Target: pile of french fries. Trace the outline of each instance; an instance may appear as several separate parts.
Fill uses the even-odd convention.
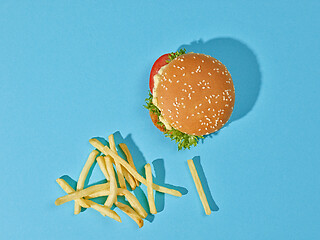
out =
[[[152,215],[157,213],[155,203],[153,190],[179,197],[182,195],[179,191],[154,184],[153,181],[150,163],[145,165],[145,172],[146,178],[140,175],[137,171],[133,161],[132,156],[126,144],[120,142],[119,146],[126,155],[126,159],[119,157],[113,135],[108,136],[109,146],[105,145],[95,138],[88,140],[95,149],[91,152],[82,170],[78,180],[76,189],[74,189],[64,180],[59,177],[56,181],[67,194],[67,195],[57,198],[54,204],[59,205],[73,200],[75,201],[74,210],[74,214],[80,214],[81,208],[91,208],[96,210],[104,216],[107,216],[121,223],[121,218],[115,211],[111,209],[114,205],[134,220],[141,229],[144,223],[143,220],[148,214],[135,196],[127,188],[126,182],[133,191],[141,183],[147,186],[147,195],[150,212]],[[107,182],[105,183],[91,186],[84,189],[85,181],[90,169],[96,160]],[[107,196],[106,200],[104,204],[98,204],[90,199]],[[117,196],[124,196],[131,206],[119,202]],[[117,174],[118,182],[116,178]]]

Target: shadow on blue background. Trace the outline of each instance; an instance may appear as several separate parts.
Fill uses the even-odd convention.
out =
[[[200,160],[200,156],[197,156],[191,159],[193,160],[195,166],[200,180],[202,184],[203,189],[207,199],[209,206],[212,211],[218,211],[219,209],[219,208],[213,198],[207,181],[206,177],[201,164]]]
[[[142,153],[134,142],[130,133],[125,139],[118,130],[114,135],[116,146],[119,156],[125,159],[127,158],[124,153],[119,146],[119,143],[124,143],[127,145],[134,160],[135,165],[139,174],[145,177],[144,167],[147,163]],[[165,183],[165,176],[164,159],[157,159],[152,162],[154,168],[155,176],[153,176],[153,180],[156,184],[180,191],[184,195],[188,193],[187,189],[182,187],[170,185]],[[146,220],[150,222],[154,221],[154,216],[150,212],[147,196],[139,185],[132,191],[137,198],[148,214]],[[164,194],[159,192],[155,192],[155,200],[157,212],[160,212],[164,210],[165,201],[164,200]],[[85,182],[84,188],[94,185],[105,183],[106,181],[105,179],[95,183],[88,185],[89,180],[92,174],[93,169],[96,165],[96,160],[90,169]],[[73,189],[76,189],[77,182],[65,174],[64,176],[60,177],[65,180]],[[98,197],[91,200],[103,205],[107,198],[108,197]],[[102,143],[109,146],[109,144],[104,138],[98,137],[94,137]],[[125,204],[130,204],[121,196],[120,201]],[[128,183],[127,186],[128,190],[132,190],[131,189]],[[85,208],[82,208],[82,212],[86,210]]]
[[[203,53],[211,56],[221,61],[228,69],[231,74],[235,88],[235,104],[233,113],[226,126],[233,122],[242,118],[248,114],[253,108],[259,95],[262,81],[261,80],[261,74],[259,64],[256,56],[252,50],[245,44],[238,40],[231,38],[215,38],[205,42],[202,40],[194,41],[189,44],[183,44],[177,49],[182,49],[184,48],[189,52]]]

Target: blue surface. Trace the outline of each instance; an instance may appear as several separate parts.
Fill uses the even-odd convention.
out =
[[[1,190],[0,239],[10,239],[121,239],[178,239],[320,239],[319,226],[320,210],[319,139],[320,39],[320,1],[207,1],[49,1],[0,1],[0,155],[1,163],[0,174]],[[164,53],[177,50],[181,46],[191,50],[212,54],[227,65],[235,81],[237,107],[229,125],[192,150],[178,152],[175,144],[161,134],[153,125],[146,110],[142,106],[147,95],[149,71],[156,58]],[[58,207],[54,205],[55,199],[64,194],[54,179],[66,175],[77,180],[84,163],[92,148],[87,140],[95,136],[105,137],[116,131],[118,138],[128,143],[141,167],[145,162],[154,163],[157,181],[185,188],[188,193],[179,198],[157,194],[157,204],[161,211],[140,230],[131,219],[120,213],[122,225],[90,209],[77,216],[73,216],[73,201]],[[205,216],[187,165],[188,158],[195,158],[210,193],[209,201],[214,212],[209,216]],[[89,182],[93,183],[102,179],[102,174],[95,168]]]

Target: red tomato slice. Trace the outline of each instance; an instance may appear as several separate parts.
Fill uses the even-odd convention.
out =
[[[154,81],[153,77],[156,75],[161,68],[162,67],[167,64],[169,64],[165,61],[169,60],[169,53],[167,53],[158,58],[153,65],[152,69],[151,70],[149,82],[149,86],[151,91],[151,93],[153,93]]]

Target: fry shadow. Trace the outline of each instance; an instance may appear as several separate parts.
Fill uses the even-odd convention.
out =
[[[196,168],[199,178],[202,184],[203,189],[207,199],[209,206],[212,211],[218,211],[219,209],[219,208],[213,198],[208,184],[207,179],[203,170],[200,160],[200,156],[197,156],[192,159]]]

